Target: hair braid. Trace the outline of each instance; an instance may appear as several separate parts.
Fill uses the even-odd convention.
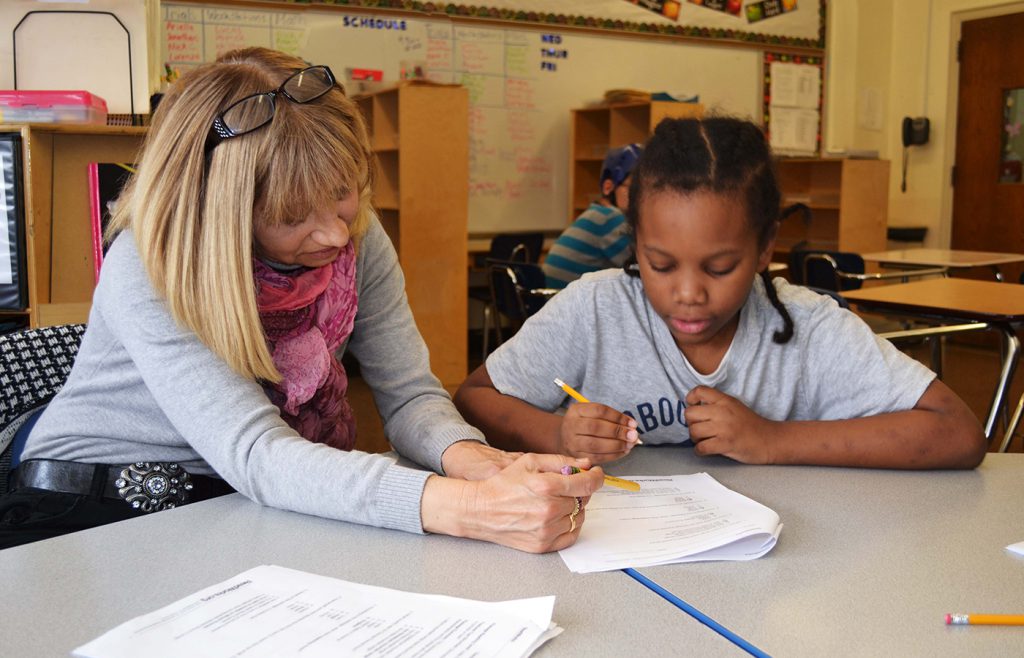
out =
[[[766,293],[772,305],[779,313],[783,320],[783,329],[774,332],[773,337],[773,341],[777,344],[785,344],[789,342],[793,336],[794,332],[794,323],[785,306],[778,297],[776,289],[770,278],[767,269],[759,273],[763,282],[764,282]]]

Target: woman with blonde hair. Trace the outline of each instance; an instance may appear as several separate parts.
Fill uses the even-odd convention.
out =
[[[562,549],[577,539],[586,498],[603,483],[600,468],[566,477],[563,466],[590,464],[552,455],[512,455],[485,445],[481,432],[465,423],[430,370],[427,350],[411,316],[395,251],[370,207],[374,167],[363,120],[330,71],[273,50],[247,49],[230,53],[183,76],[163,99],[107,236],[111,239],[81,348],[67,383],[34,424],[13,477],[13,491],[0,500],[0,547],[24,543],[236,491],[262,504],[320,516],[414,532],[436,532],[485,540],[533,552]],[[386,433],[398,453],[430,471],[404,467],[389,457],[353,451],[356,423],[346,397],[348,380],[339,354],[354,354],[382,415]]]

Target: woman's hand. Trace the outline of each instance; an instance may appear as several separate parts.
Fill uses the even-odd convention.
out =
[[[708,386],[697,386],[686,395],[685,419],[689,427],[690,436],[695,445],[694,452],[699,455],[723,455],[744,463],[757,464],[769,464],[774,462],[772,451],[774,433],[780,424],[758,415],[737,399]]]
[[[475,440],[463,440],[449,446],[442,455],[442,465],[445,475],[449,477],[467,480],[480,480],[488,478],[496,474],[514,462],[523,453],[511,453],[497,449]]]
[[[596,463],[605,463],[624,457],[638,442],[637,422],[632,418],[608,406],[597,403],[580,403],[571,405],[562,420],[558,448],[559,453],[577,457],[589,458]]]
[[[597,468],[571,475],[562,475],[561,470],[565,465],[589,468],[589,460],[550,455],[526,454],[493,477],[478,481],[467,481],[435,476],[428,478],[423,496],[421,511],[423,528],[427,531],[484,540],[532,553],[540,553],[558,550],[574,544],[585,518],[584,507],[592,493],[603,485],[603,470]]]

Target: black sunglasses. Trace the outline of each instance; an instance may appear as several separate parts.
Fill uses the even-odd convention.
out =
[[[318,65],[299,70],[287,78],[277,90],[254,94],[238,100],[216,116],[209,131],[204,148],[207,154],[222,141],[252,132],[270,123],[274,118],[276,109],[275,100],[278,94],[297,104],[309,103],[325,95],[337,84],[336,79],[329,67],[324,65]]]

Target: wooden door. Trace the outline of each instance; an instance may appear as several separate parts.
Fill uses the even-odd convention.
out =
[[[1006,176],[1004,145],[1007,130],[1005,106],[1007,92],[1024,87],[1024,12],[971,21],[963,23],[960,50],[960,70],[952,236],[952,247],[960,249],[1024,253],[1024,182],[1015,182],[1013,176]],[[1006,268],[1007,280],[1016,281],[1019,269]]]

